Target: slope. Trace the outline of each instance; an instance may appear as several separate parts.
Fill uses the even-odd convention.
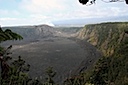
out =
[[[80,73],[78,80],[80,80],[84,75],[84,80],[81,81],[81,82],[94,84],[95,85],[127,85],[128,83],[128,52],[128,22],[116,22],[110,23],[111,22],[107,23],[95,24],[87,25],[79,32],[78,37],[79,38],[83,40],[87,40],[90,43],[95,46],[103,53],[103,57],[99,59],[97,63],[95,64],[93,69],[87,72],[86,70],[84,73]]]

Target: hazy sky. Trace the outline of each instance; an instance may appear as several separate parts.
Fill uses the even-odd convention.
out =
[[[125,4],[125,2],[111,3],[105,3],[100,0],[97,0],[96,4],[90,6],[86,6],[79,3],[78,0],[0,0],[0,25],[4,26],[15,25],[30,25],[46,24],[52,24],[53,21],[63,20],[72,19],[92,18],[106,18],[114,16],[128,16],[128,5]]]

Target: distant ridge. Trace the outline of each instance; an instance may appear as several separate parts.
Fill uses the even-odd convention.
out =
[[[1,27],[4,29],[11,29],[12,31],[17,33],[21,35],[22,37],[23,35],[24,40],[28,40],[31,39],[29,40],[34,39],[39,39],[43,37],[54,36],[56,34],[54,28],[54,27],[44,24],[40,25],[36,25],[30,26],[32,25],[28,26],[17,26],[5,27]]]

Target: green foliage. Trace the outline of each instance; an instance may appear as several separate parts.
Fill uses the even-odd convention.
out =
[[[10,46],[6,49],[2,50],[1,55],[2,53],[1,59],[0,57],[1,63],[1,72],[0,81],[0,85],[56,85],[53,79],[53,78],[56,74],[55,70],[54,72],[53,69],[54,68],[50,67],[46,69],[47,79],[46,77],[46,82],[42,82],[37,79],[34,79],[30,78],[28,74],[30,66],[29,64],[25,64],[27,63],[19,56],[17,60],[12,60],[11,56],[10,58],[10,54],[11,54],[9,50],[13,47],[11,46]],[[10,63],[9,61],[10,59]]]
[[[46,79],[46,83],[43,84],[46,85],[56,85],[53,79],[53,77],[57,74],[55,73],[57,72],[53,71],[53,67],[48,67],[46,70],[47,78]]]
[[[107,57],[109,58],[105,57],[99,60],[95,66],[95,67],[91,74],[89,78],[89,82],[94,84],[97,85],[112,85],[110,84],[115,85],[127,85],[128,83],[128,72],[127,74],[128,66],[128,62],[127,64],[128,59],[127,56],[123,56],[117,57],[116,55],[109,57]]]
[[[29,65],[26,66],[25,63],[26,62],[22,60],[20,56],[18,60],[16,60],[10,64],[8,64],[8,61],[12,59],[10,56],[10,54],[11,54],[9,50],[12,48],[12,45],[10,46],[6,49],[2,47],[0,47],[0,59],[1,65],[0,63],[1,70],[1,74],[0,72],[1,76],[0,78],[1,82],[0,80],[1,85],[27,85],[26,82],[27,84],[27,80],[29,80],[28,75],[24,72],[27,71],[28,71],[29,67]],[[19,39],[19,40],[23,39],[21,36],[16,33],[12,32],[12,31],[8,29],[7,28],[4,32],[0,26],[0,42],[10,40],[15,40]]]
[[[86,35],[85,38],[83,38],[91,41],[89,41],[90,43],[97,42],[96,45],[96,46],[99,50],[103,52],[103,55],[106,57],[103,57],[97,62],[92,70],[83,74],[85,77],[85,79],[86,83],[90,83],[96,85],[128,85],[128,52],[128,32],[127,34],[128,27],[128,23],[126,22],[119,23],[119,22],[117,23],[104,23],[93,25],[89,25],[85,26],[84,30],[86,30],[84,35]],[[89,40],[91,39],[89,38],[94,38],[97,37],[95,41]],[[114,50],[112,54],[108,54],[113,50]],[[86,36],[89,36],[88,39]],[[87,75],[88,74],[90,75]]]
[[[119,46],[121,42],[122,43],[123,38],[126,30],[128,30],[127,27],[128,29],[128,22],[111,22],[109,23],[94,24],[86,25],[79,34],[78,37],[84,39],[85,39],[90,43],[95,46],[101,51],[102,51],[103,55],[106,56],[111,56]]]
[[[10,46],[6,49],[2,47],[0,47],[0,55],[1,69],[0,84],[3,85],[55,85],[55,84],[52,78],[55,76],[56,72],[53,71],[52,67],[49,67],[46,71],[46,72],[48,76],[46,79],[47,79],[47,81],[43,83],[40,81],[36,79],[31,79],[28,74],[30,66],[29,64],[25,64],[27,63],[19,56],[20,57],[16,60],[12,60],[12,59],[10,56],[11,53],[10,50],[12,47],[12,45]],[[15,33],[8,29],[7,28],[4,32],[0,27],[0,42],[4,41],[11,40],[23,39],[19,34]],[[11,60],[13,61],[11,62],[8,61]]]
[[[81,37],[81,36],[89,42],[93,44],[94,44],[95,41],[95,46],[104,53],[104,57],[100,58],[96,64],[95,64],[94,68],[90,70],[71,77],[65,80],[63,85],[128,85],[128,52],[128,32],[127,34],[128,28],[128,24],[127,22],[123,22],[121,23],[105,23],[93,25],[86,25],[84,29],[82,29],[82,33],[80,33],[79,37]],[[24,60],[19,56],[19,58],[10,63],[8,63],[8,59],[9,60],[12,58],[8,55],[10,54],[8,50],[11,49],[12,46],[11,46],[6,49],[2,48],[0,48],[1,59],[3,64],[1,64],[2,67],[0,67],[3,69],[1,73],[1,81],[0,83],[3,85],[57,85],[55,81],[54,83],[54,77],[56,74],[52,67],[47,68],[46,71],[47,77],[45,82],[42,82],[36,79],[31,79],[28,74],[30,66],[31,65],[26,64]],[[11,32],[10,30],[6,30],[5,32],[13,37],[13,39],[15,39],[17,38],[13,36],[9,33]],[[8,36],[6,39],[7,40],[11,38],[11,37]],[[3,66],[5,67],[3,68],[2,68]]]
[[[37,29],[35,29],[34,25],[33,27],[31,26],[22,27],[18,26],[16,27],[3,27],[3,30],[10,29],[14,32],[15,32],[21,35],[24,39],[27,38],[36,38],[36,40],[39,36],[37,32],[36,34]]]
[[[30,79],[28,76],[27,71],[28,73],[29,69],[30,66],[25,64],[25,61],[20,58],[22,57],[19,57],[19,59],[14,61],[14,63],[13,61],[9,67],[9,69],[5,76],[7,77],[3,79],[3,77],[1,81],[3,82],[0,82],[4,85],[27,85],[29,83]]]
[[[16,33],[12,32],[10,29],[6,29],[4,32],[0,26],[0,42],[10,40],[18,40],[19,38],[19,40],[23,39],[21,36]]]
[[[85,85],[86,83],[86,78],[84,77],[86,77],[84,73],[81,73],[81,74],[68,78],[64,81],[64,85]]]
[[[2,49],[0,52],[1,52],[0,54],[1,55],[0,58],[1,65],[0,63],[1,67],[0,65],[1,69],[0,84],[3,85],[29,85],[27,84],[30,79],[29,78],[27,72],[29,71],[29,67],[31,66],[27,65],[26,65],[25,61],[21,59],[21,57],[18,58],[18,60],[14,60],[14,61],[9,63],[9,60],[13,59],[10,57],[11,52],[10,51],[10,50],[12,47],[13,46],[10,46],[6,49]]]

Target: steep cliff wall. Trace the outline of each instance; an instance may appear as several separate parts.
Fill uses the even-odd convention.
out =
[[[95,24],[87,25],[79,32],[77,37],[80,39],[85,40],[97,47],[103,54],[103,57],[102,57],[95,63],[94,68],[87,71],[88,70],[86,70],[78,75],[69,79],[70,80],[75,81],[76,79],[81,81],[78,82],[81,83],[93,85],[127,85],[128,83],[128,47],[128,22],[117,22],[115,23],[107,23]],[[86,64],[84,64],[84,68],[86,65]],[[83,62],[85,63],[85,61]],[[84,79],[83,77],[84,75]],[[82,85],[84,84],[80,84]]]
[[[107,23],[95,24],[86,25],[83,29],[79,31],[78,36],[77,36],[79,39],[86,40],[90,43],[95,46],[101,51],[102,51],[103,55],[108,56],[112,55],[119,46],[121,42],[122,42],[124,38],[126,33],[125,33],[128,29],[128,23],[126,22],[115,22],[111,23]]]

